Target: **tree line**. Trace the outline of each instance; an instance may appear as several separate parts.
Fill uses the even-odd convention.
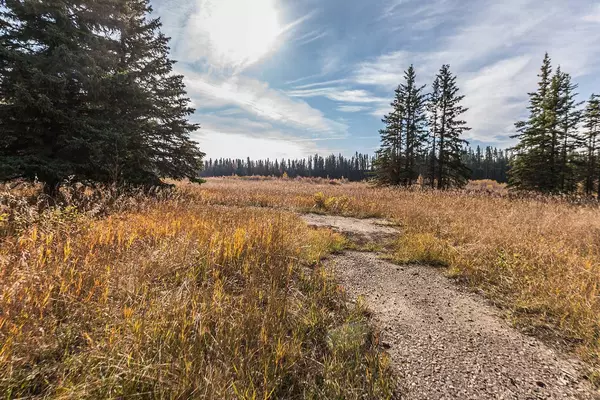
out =
[[[540,70],[537,90],[529,94],[528,118],[515,124],[517,132],[513,137],[518,139],[518,144],[512,149],[514,155],[509,174],[509,186],[515,189],[548,193],[571,193],[582,191],[589,195],[595,192],[600,197],[600,96],[592,94],[587,103],[578,101],[577,84],[573,82],[571,76],[557,67],[554,74],[550,57],[546,53]]]
[[[465,148],[467,143],[461,136],[470,129],[460,116],[468,110],[460,104],[465,97],[459,94],[456,78],[450,70],[449,65],[443,65],[436,76],[429,93],[425,92],[426,85],[418,86],[416,82],[416,72],[412,65],[405,71],[404,80],[396,89],[391,112],[383,118],[384,128],[380,131],[381,143],[375,162],[375,179],[379,184],[412,186],[420,176],[425,184],[438,189],[445,189],[464,186],[472,174],[465,162]]]
[[[238,176],[268,176],[281,177],[285,175],[291,178],[300,177],[315,177],[335,179],[345,178],[351,181],[361,181],[366,179],[371,175],[373,160],[373,156],[357,153],[351,157],[345,157],[340,154],[323,157],[318,154],[300,159],[263,160],[239,159],[210,159],[204,162],[204,166],[201,177]]]
[[[127,185],[158,185],[162,177],[197,179],[203,155],[189,135],[199,127],[187,120],[194,111],[186,95],[182,76],[173,74],[173,60],[169,59],[169,39],[162,34],[160,20],[150,17],[151,8],[148,0],[118,0],[34,1],[0,0],[0,180],[23,179],[43,182],[46,193],[55,196],[63,180]]]
[[[318,154],[304,158],[298,159],[253,160],[249,158],[239,159],[222,158],[205,160],[201,177],[244,176],[266,176],[281,177],[285,175],[291,178],[300,177],[316,177],[334,179],[347,179],[351,181],[360,181],[372,179],[376,173],[375,166],[376,156],[357,153],[351,157],[345,157],[340,154],[323,157]],[[478,145],[475,150],[468,146],[463,151],[461,156],[464,163],[471,173],[468,179],[491,179],[500,182],[507,182],[507,175],[509,160],[509,152],[504,150],[489,146],[483,149]],[[426,159],[417,159],[417,165],[426,165]],[[425,169],[418,174],[427,170]]]

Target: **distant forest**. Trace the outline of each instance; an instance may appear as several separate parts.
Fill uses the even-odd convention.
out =
[[[368,179],[373,176],[376,157],[366,154],[357,153],[351,157],[345,157],[341,155],[331,155],[324,157],[317,154],[303,159],[258,160],[221,158],[205,160],[204,169],[201,173],[201,177],[244,176],[251,176],[255,175],[280,177],[285,174],[289,177],[316,177],[336,179],[344,178],[354,182]],[[462,154],[464,162],[471,172],[470,178],[475,180],[484,179],[490,179],[506,183],[509,160],[508,151],[489,146],[484,149],[478,146],[476,148],[466,147]]]

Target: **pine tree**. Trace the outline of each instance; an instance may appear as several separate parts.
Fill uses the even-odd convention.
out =
[[[416,73],[412,64],[405,73],[405,83],[400,86],[403,93],[405,114],[404,117],[405,141],[404,168],[401,170],[400,175],[404,182],[405,186],[410,187],[417,179],[419,175],[417,161],[418,155],[419,157],[427,139],[426,128],[426,121],[427,117],[425,111],[427,96],[423,93],[425,86],[416,87]]]
[[[518,133],[511,137],[519,140],[518,144],[512,149],[515,153],[511,166],[509,180],[509,186],[515,189],[526,190],[548,191],[552,184],[552,172],[549,168],[552,137],[549,127],[552,123],[552,118],[548,111],[548,101],[552,80],[551,76],[552,70],[550,57],[546,52],[539,76],[538,90],[529,94],[530,101],[529,110],[529,117],[527,121],[520,121],[515,124]]]
[[[97,154],[98,133],[105,123],[95,117],[96,110],[101,107],[95,93],[103,77],[103,69],[109,61],[105,40],[95,33],[101,29],[111,30],[110,21],[100,19],[116,4],[108,0],[65,2],[52,1],[44,2],[26,2],[5,0],[0,11],[0,98],[0,130],[2,134],[0,145],[0,181],[20,178],[44,181],[46,193],[52,196],[56,195],[61,182],[70,176],[95,177],[97,167],[90,162]]]
[[[559,102],[556,112],[558,116],[558,135],[560,142],[559,181],[557,188],[560,192],[567,193],[575,191],[577,187],[577,178],[575,174],[577,166],[575,160],[577,159],[575,151],[583,145],[583,141],[578,129],[582,114],[579,108],[582,103],[576,101],[578,84],[572,83],[570,74],[564,73],[560,73],[556,78],[559,82]]]
[[[466,184],[471,173],[463,161],[463,148],[467,143],[461,136],[470,129],[460,117],[467,109],[459,104],[465,97],[459,94],[459,89],[456,84],[456,77],[450,72],[449,65],[443,65],[435,79],[433,86],[439,88],[438,94],[431,96],[430,113],[432,136],[438,140],[437,147],[437,156],[433,156],[437,163],[437,168],[434,168],[434,175],[437,181],[437,189],[447,189],[453,187],[461,187]]]
[[[188,135],[198,127],[186,120],[193,111],[185,94],[182,77],[172,74],[173,61],[168,58],[168,39],[160,33],[160,20],[148,18],[150,8],[146,0],[95,0],[28,2],[6,0],[0,12],[0,130],[4,133],[0,143],[0,180],[19,178],[43,181],[48,194],[56,196],[60,183],[69,176],[76,181],[145,184],[158,184],[161,177],[197,179],[203,155]]]
[[[400,182],[400,167],[402,164],[401,154],[402,146],[402,136],[403,132],[402,117],[404,113],[404,108],[401,87],[396,88],[394,100],[391,104],[392,110],[389,114],[385,115],[382,121],[386,126],[379,131],[381,138],[381,144],[376,157],[375,181],[379,184],[384,185],[398,185]]]
[[[435,188],[437,173],[436,174],[438,162],[437,153],[438,150],[436,141],[439,133],[438,106],[440,103],[440,84],[439,79],[436,78],[432,85],[432,91],[430,94],[427,109],[429,116],[429,138],[430,142],[429,163],[429,174],[430,184],[432,188]]]
[[[119,36],[116,44],[118,63],[112,76],[110,96],[113,100],[108,110],[111,116],[111,137],[106,142],[109,146],[104,153],[109,157],[105,162],[112,173],[109,180],[116,183],[159,184],[162,177],[178,179],[186,178],[197,182],[204,154],[199,151],[196,143],[190,140],[190,134],[200,127],[189,122],[188,118],[194,111],[189,105],[182,76],[173,74],[174,61],[169,58],[168,38],[159,31],[162,25],[159,19],[148,18],[152,10],[147,0],[127,0],[122,3],[123,10],[119,20]]]
[[[594,182],[598,180],[598,197],[600,200],[600,111],[600,96],[592,94],[588,102],[583,117],[585,130],[584,135],[586,155],[585,164],[585,190],[587,194],[592,194],[594,190]]]
[[[412,65],[405,72],[405,80],[395,91],[395,97],[392,103],[392,112],[384,117],[383,121],[387,126],[380,131],[382,143],[377,157],[376,180],[381,184],[411,186],[417,179],[419,175],[418,159],[421,153],[426,137],[426,116],[425,112],[426,96],[423,92],[425,86],[417,87],[416,82],[416,73]]]
[[[568,193],[576,190],[578,181],[577,168],[581,162],[577,152],[583,143],[578,130],[581,114],[576,98],[577,85],[572,83],[570,75],[561,71],[559,66],[553,76],[550,58],[546,52],[539,77],[538,90],[530,94],[529,120],[515,123],[518,133],[512,138],[518,138],[519,142],[513,149],[516,153],[511,166],[509,184],[512,188],[522,190],[532,190],[548,193]]]

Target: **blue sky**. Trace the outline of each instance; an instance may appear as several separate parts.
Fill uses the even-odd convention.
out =
[[[455,74],[469,110],[464,117],[472,129],[466,138],[472,145],[487,144],[502,147],[512,145],[513,123],[526,114],[527,92],[535,89],[538,71],[545,51],[549,52],[555,65],[572,74],[579,85],[580,99],[587,99],[592,92],[600,93],[600,3],[589,0],[507,0],[501,1],[461,0],[152,0],[155,15],[161,17],[165,34],[172,38],[171,53],[178,62],[175,70],[185,76],[188,94],[197,110],[192,119],[203,126],[194,136],[209,157],[295,158],[313,154],[373,152],[379,145],[378,130],[382,127],[381,118],[389,109],[389,103],[405,69],[414,63],[420,83],[429,85],[440,66],[447,62]]]

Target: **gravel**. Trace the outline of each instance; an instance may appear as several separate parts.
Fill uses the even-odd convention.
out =
[[[382,334],[381,339],[402,382],[404,398],[409,399],[600,399],[600,395],[583,377],[584,365],[537,340],[517,331],[501,318],[499,311],[479,296],[462,289],[443,275],[440,269],[419,265],[399,266],[381,259],[376,253],[348,252],[330,258],[330,266],[351,297],[363,296]],[[372,237],[384,234],[390,235],[397,232],[382,220],[360,220],[338,217],[306,216],[308,224],[333,227],[339,231]]]

